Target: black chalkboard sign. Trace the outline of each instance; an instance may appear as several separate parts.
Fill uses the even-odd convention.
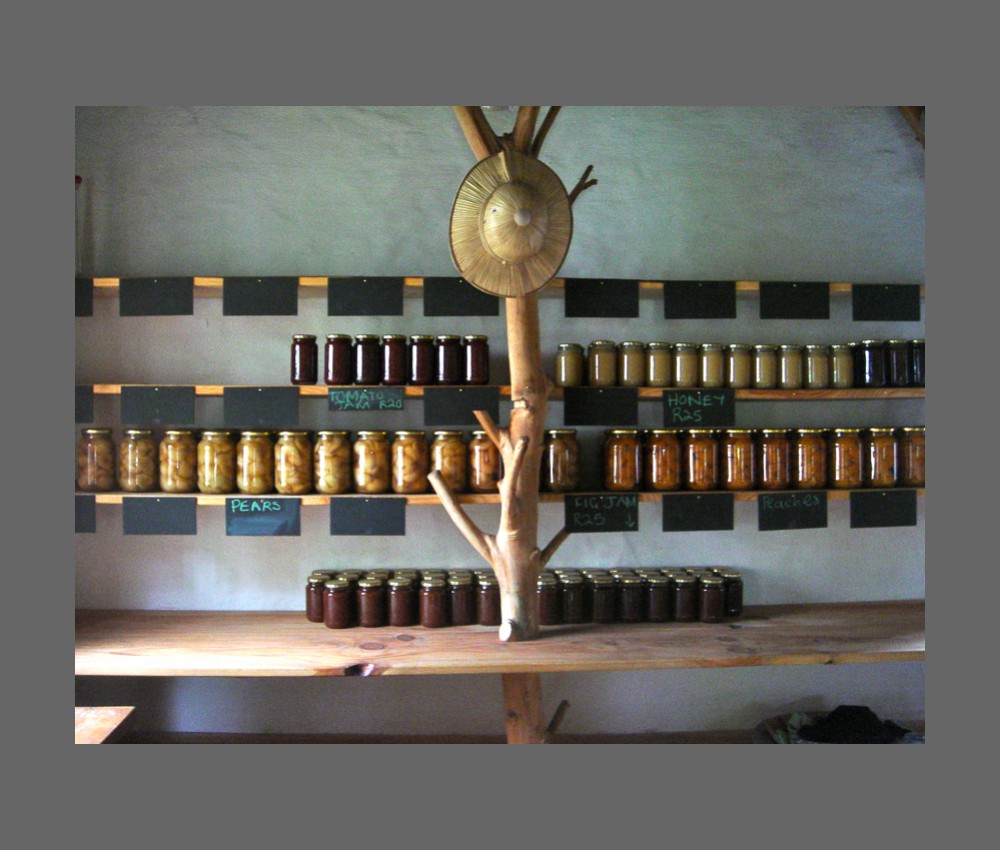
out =
[[[151,316],[192,315],[194,280],[190,277],[171,277],[167,278],[137,278],[121,279],[119,287],[119,316]]]
[[[467,387],[425,387],[424,392],[424,426],[479,425],[474,415],[474,410],[485,410],[495,422],[499,420],[499,388],[495,386],[471,386]]]
[[[96,533],[96,498],[92,495],[76,495],[75,500],[75,533]]]
[[[736,286],[734,281],[668,281],[663,285],[664,319],[735,319],[737,314],[736,299]]]
[[[158,425],[191,426],[195,423],[195,388],[191,386],[139,386],[123,385],[121,389],[120,420],[122,425],[150,426]]]
[[[225,503],[227,536],[300,536],[300,499],[283,497],[227,497]]]
[[[91,278],[75,278],[75,317],[87,317],[93,315],[93,282]]]
[[[330,500],[330,534],[336,536],[403,536],[406,532],[406,497],[388,497],[332,496]]]
[[[635,427],[638,423],[638,394],[635,388],[627,387],[566,387],[563,391],[564,405],[564,424],[570,426],[604,425],[615,427]]]
[[[223,419],[225,427],[246,429],[265,428],[285,428],[297,426],[299,418],[299,391],[297,387],[223,387]]]
[[[564,309],[566,318],[639,318],[639,280],[566,278],[564,286]]]
[[[298,316],[298,277],[228,277],[223,279],[223,316]]]
[[[720,388],[716,389],[665,389],[663,393],[664,426],[670,428],[712,426],[732,426],[735,421],[735,391],[731,388]]]
[[[75,423],[89,423],[94,421],[94,405],[93,401],[94,397],[93,388],[91,385],[75,385]]]
[[[759,314],[761,319],[829,319],[829,284],[820,282],[761,282],[759,293]]]
[[[198,500],[194,497],[134,497],[124,496],[122,503],[123,534],[128,535],[197,535],[196,505]]]
[[[328,283],[327,298],[327,313],[331,316],[403,316],[404,281],[402,277],[350,277],[348,278],[330,278]]]
[[[573,494],[564,496],[565,516],[565,524],[567,531],[574,533],[614,532],[639,531],[638,493],[609,493],[607,494]]]
[[[499,316],[499,298],[476,288],[463,278],[443,277],[424,277],[423,296],[424,316]]]
[[[920,285],[855,284],[851,287],[852,301],[852,317],[854,321],[921,321]]]
[[[328,402],[328,410],[338,412],[349,411],[402,410],[404,406],[405,392],[404,388],[400,386],[391,387],[356,387],[334,388],[329,389]]]
[[[795,530],[827,527],[827,495],[825,491],[784,491],[772,493],[763,493],[758,495],[758,530],[763,531],[786,530]]]
[[[868,491],[855,491],[850,493],[850,528],[866,528],[912,526],[917,525],[917,491],[912,489],[894,489],[888,490],[879,489]]]
[[[670,493],[662,495],[662,531],[668,532],[713,531],[729,531],[734,529],[734,507],[735,499],[733,493]]]

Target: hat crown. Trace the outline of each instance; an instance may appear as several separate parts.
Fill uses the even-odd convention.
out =
[[[546,204],[529,185],[513,182],[498,186],[483,209],[482,234],[483,243],[494,256],[502,262],[513,263],[523,262],[538,253],[544,243],[548,225],[548,210]]]

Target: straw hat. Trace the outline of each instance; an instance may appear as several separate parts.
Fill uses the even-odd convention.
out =
[[[541,288],[555,276],[567,253],[572,234],[572,214],[566,190],[557,175],[539,160],[514,151],[503,151],[481,161],[469,172],[459,189],[453,207],[450,225],[450,241],[453,260],[464,278],[478,288],[491,294],[507,297],[523,296]]]

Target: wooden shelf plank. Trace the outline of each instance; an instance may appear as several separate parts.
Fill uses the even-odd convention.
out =
[[[109,743],[121,729],[134,710],[134,706],[103,706],[99,707],[75,707],[75,744],[94,744]]]
[[[104,676],[344,676],[491,673],[525,673],[860,663],[921,660],[925,657],[924,601],[901,601],[748,607],[742,619],[722,624],[687,623],[543,627],[538,641],[501,643],[494,628],[476,626],[439,629],[397,628],[332,630],[306,620],[303,612],[76,611],[76,675]]]

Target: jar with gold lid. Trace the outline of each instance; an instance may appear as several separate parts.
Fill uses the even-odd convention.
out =
[[[778,387],[778,346],[766,344],[753,345],[752,356],[752,386],[756,389],[772,389]]]
[[[808,389],[824,389],[830,386],[831,351],[829,345],[809,344],[804,346],[804,375],[803,386]]]
[[[756,486],[756,449],[754,441],[754,431],[750,429],[726,429],[719,440],[721,460],[720,486],[725,490],[753,490]]]
[[[391,448],[386,431],[376,430],[364,430],[358,432],[352,448],[353,458],[354,488],[357,493],[376,494],[389,492],[391,487]]]
[[[473,334],[463,335],[461,346],[464,366],[463,376],[465,385],[484,385],[489,383],[490,370],[489,344],[487,335]]]
[[[685,484],[687,489],[703,491],[717,489],[719,480],[719,445],[713,430],[707,429],[691,429],[686,432],[684,439],[684,458]]]
[[[798,389],[803,386],[804,372],[804,362],[802,346],[793,344],[784,344],[779,346],[778,355],[778,386],[782,389]]]
[[[499,626],[501,622],[501,607],[499,583],[494,575],[481,575],[476,586],[476,622],[482,626]]]
[[[339,629],[348,628],[354,625],[356,608],[355,591],[354,583],[339,576],[324,583],[324,589],[323,621],[326,628]]]
[[[318,350],[316,336],[311,334],[295,334],[292,340],[290,352],[290,380],[293,385],[311,385],[317,383],[318,373]]]
[[[673,429],[654,429],[646,432],[644,447],[644,478],[646,488],[656,491],[674,491],[680,489],[683,481],[683,457],[681,431]]]
[[[387,614],[389,626],[402,627],[415,625],[418,621],[418,599],[414,579],[408,576],[395,576],[387,582],[388,588]]]
[[[274,488],[274,458],[273,445],[269,431],[246,430],[241,432],[236,448],[236,485],[239,492],[248,495],[258,495],[272,492]]]
[[[699,587],[699,579],[695,576],[682,573],[673,573],[672,577],[674,592],[674,619],[678,622],[694,622],[698,620],[700,608],[698,595]]]
[[[166,431],[159,445],[159,481],[161,491],[171,493],[188,493],[197,491],[197,439],[194,431],[185,429],[172,429]]]
[[[427,476],[429,469],[429,454],[424,432],[413,430],[395,431],[391,452],[392,492],[400,494],[414,494],[423,492],[428,488]]]
[[[618,580],[617,618],[618,622],[632,623],[641,622],[647,620],[648,593],[645,581],[637,576],[624,576]]]
[[[725,594],[724,579],[717,576],[703,576],[699,581],[699,621],[707,623],[722,622],[725,618]]]
[[[576,387],[584,384],[585,366],[584,347],[576,343],[560,343],[557,348],[555,371],[555,386],[562,387]]]
[[[589,344],[587,358],[587,377],[589,386],[602,387],[616,386],[618,380],[617,347],[615,342],[608,340],[594,340]]]
[[[646,385],[652,387],[670,387],[673,382],[673,365],[672,344],[665,342],[655,341],[647,344],[645,348],[646,364]]]
[[[925,487],[925,426],[902,427],[899,432],[898,443],[898,451],[899,469],[898,482],[901,486],[910,487]]]
[[[854,360],[852,348],[849,344],[835,344],[830,346],[830,386],[839,389],[852,388],[854,384]]]
[[[579,488],[580,476],[580,448],[576,435],[576,429],[552,429],[545,432],[545,441],[543,450],[541,475],[543,488],[552,492],[571,492]]]
[[[430,447],[430,470],[440,472],[452,493],[464,493],[467,487],[468,473],[468,450],[464,441],[464,433],[459,430],[439,430],[433,432],[433,440]]]
[[[618,357],[617,361],[618,385],[629,387],[643,387],[646,382],[646,366],[645,347],[644,343],[635,341],[627,341],[619,344],[617,353]]]
[[[329,385],[345,385],[353,382],[353,338],[348,334],[331,333],[327,334],[324,349],[324,384]]]
[[[925,387],[925,340],[921,339],[909,340],[911,373],[910,374],[910,385],[917,387]]]
[[[635,429],[613,429],[605,432],[605,439],[603,445],[603,481],[605,490],[614,491],[634,491],[640,489],[642,472],[642,444],[639,431]]]
[[[286,430],[279,432],[274,448],[275,488],[278,493],[284,495],[301,495],[311,492],[313,485],[313,448],[310,432],[303,430]]]
[[[118,485],[121,490],[128,492],[150,492],[157,489],[158,473],[157,447],[152,430],[142,429],[127,429],[118,447]]]
[[[484,493],[497,492],[501,473],[501,460],[499,451],[493,442],[484,430],[474,430],[468,445],[468,465],[469,491],[476,493]]]
[[[197,482],[199,491],[206,494],[228,494],[236,491],[236,458],[235,443],[231,432],[224,430],[207,430],[203,432],[196,448],[197,460]]]
[[[381,384],[391,386],[406,384],[408,379],[408,340],[406,335],[400,334],[386,334],[381,337]]]
[[[866,487],[886,488],[895,486],[897,482],[898,441],[892,428],[884,427],[869,428],[863,435],[863,482]]]
[[[890,387],[905,387],[910,385],[912,366],[912,351],[908,341],[901,339],[890,339],[885,342],[886,350],[886,385]]]
[[[411,385],[419,385],[426,386],[434,383],[436,368],[436,354],[433,335],[419,334],[409,336],[409,370],[407,383]]]
[[[726,383],[725,352],[725,346],[717,343],[705,343],[700,346],[699,353],[699,383],[702,388],[717,388],[724,387]]]
[[[387,590],[385,582],[378,578],[365,578],[358,581],[357,586],[357,605],[359,626],[366,628],[377,628],[387,624]]]
[[[305,591],[305,603],[306,617],[309,622],[322,623],[324,618],[323,611],[325,589],[325,582],[332,579],[332,575],[328,573],[316,573],[308,576]]]
[[[825,489],[827,485],[827,449],[824,429],[796,429],[793,434],[791,450],[794,458],[793,469],[793,486],[797,489]]]
[[[854,489],[862,486],[862,464],[863,444],[859,428],[834,428],[828,438],[828,468],[829,486],[834,489]]]
[[[673,347],[673,370],[674,386],[680,388],[693,388],[698,386],[700,375],[700,353],[698,344],[688,343],[675,343]]]
[[[789,489],[791,485],[791,446],[788,429],[761,429],[758,434],[757,447],[757,467],[760,490],[780,490]]]
[[[752,386],[752,346],[748,344],[734,343],[726,347],[726,386],[736,389],[748,388]]]
[[[880,388],[886,386],[886,346],[884,341],[868,339],[853,344],[854,360],[854,373],[856,386],[864,388]]]
[[[359,334],[354,337],[352,353],[354,362],[354,383],[360,385],[378,385],[380,382],[382,366],[382,358],[381,337],[377,334]]]
[[[321,494],[334,495],[349,492],[352,486],[352,451],[348,430],[321,430],[316,433],[316,438],[313,448],[313,481],[316,492]]]

